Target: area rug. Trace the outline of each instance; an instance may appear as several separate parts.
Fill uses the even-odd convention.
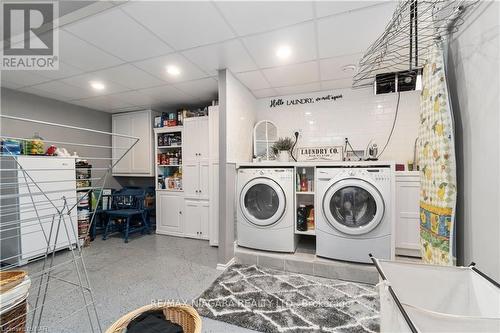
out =
[[[245,266],[237,264],[228,268],[194,303],[201,316],[262,332],[379,332],[379,300],[375,286],[344,281],[328,279],[280,271],[255,266]]]

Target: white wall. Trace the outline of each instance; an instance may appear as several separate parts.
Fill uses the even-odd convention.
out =
[[[256,121],[256,99],[243,84],[233,76],[231,72],[227,69],[226,74],[226,115],[227,163],[236,162],[246,162],[252,160],[253,134],[253,128]]]
[[[500,277],[500,161],[500,139],[499,66],[500,57],[499,42],[499,13],[500,7],[498,2],[483,2],[452,39],[449,47],[448,68],[448,78],[455,116],[456,126],[458,181],[457,223],[458,231],[458,254],[462,259],[462,264],[468,264],[472,261],[477,262],[478,268],[498,281]]]
[[[344,97],[335,101],[323,101],[310,104],[295,105],[270,108],[270,101],[275,98],[258,99],[257,121],[268,119],[276,123],[280,137],[287,136],[293,137],[293,133],[300,128],[301,135],[297,146],[307,146],[327,144],[335,144],[344,145],[344,138],[348,138],[355,149],[364,150],[370,139],[374,139],[379,147],[379,153],[385,144],[391,129],[396,109],[397,94],[393,93],[374,96],[372,88],[364,89],[345,89],[276,97],[287,100],[305,97],[319,97],[329,95],[340,95]],[[397,122],[393,136],[385,152],[380,159],[387,160],[393,160],[403,163],[413,159],[413,149],[415,140],[418,135],[419,120],[419,102],[420,92],[402,92],[400,98],[400,102]]]

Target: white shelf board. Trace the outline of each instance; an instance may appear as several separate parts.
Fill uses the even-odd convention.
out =
[[[171,164],[165,165],[157,164],[157,167],[180,167],[183,165],[181,164]]]
[[[312,230],[304,231],[295,230],[295,234],[309,235],[313,235],[314,237],[315,233],[315,229]]]
[[[154,132],[157,133],[165,133],[178,132],[182,132],[183,128],[183,126],[174,126],[170,127],[166,127],[154,128]]]
[[[157,146],[158,149],[177,149],[182,148],[182,145],[173,145],[169,146]]]
[[[314,195],[315,193],[316,192],[304,191],[296,191],[296,194],[301,195]]]

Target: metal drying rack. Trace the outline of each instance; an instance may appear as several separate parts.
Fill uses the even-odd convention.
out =
[[[479,2],[479,0],[404,0],[399,2],[392,16],[391,20],[380,37],[368,48],[359,63],[357,72],[354,76],[352,87],[357,88],[371,86],[375,79],[384,81],[376,76],[380,74],[391,73],[406,71],[419,71],[425,63],[428,57],[428,51],[434,43],[457,31]]]
[[[103,192],[113,168],[140,141],[137,137],[85,128],[0,114],[2,130],[0,137],[2,144],[0,155],[0,239],[2,243],[1,271],[15,270],[19,269],[27,271],[31,284],[27,298],[26,331],[59,331],[67,325],[67,331],[75,331],[69,318],[76,317],[80,322],[87,319],[89,332],[102,332],[94,295],[89,278],[84,258],[84,246],[75,223],[77,206],[85,198],[90,201],[90,192],[96,189],[100,190],[96,202],[101,202]],[[28,124],[44,137],[43,143],[87,152],[85,156],[77,157],[73,156],[57,157],[66,160],[64,168],[27,167],[23,165],[18,151],[11,151],[7,142],[20,142],[25,145],[33,140],[25,135],[17,135],[22,129],[21,123]],[[76,160],[87,160],[98,166],[90,168],[92,184],[83,195],[77,195]],[[43,248],[36,248],[24,253],[21,249],[21,235],[27,239],[35,239],[43,244]],[[70,142],[55,139],[62,131],[84,139],[79,142]],[[118,138],[125,143],[123,147],[93,143],[99,138],[105,138],[111,142]],[[87,237],[95,220],[96,206],[89,217],[90,222],[84,237]],[[51,306],[55,303],[64,304],[56,310]],[[17,253],[10,253],[11,247],[17,247]],[[70,178],[68,170],[76,170]],[[10,323],[1,322],[2,327]],[[21,318],[13,318],[12,322]],[[55,136],[53,141],[49,136]]]

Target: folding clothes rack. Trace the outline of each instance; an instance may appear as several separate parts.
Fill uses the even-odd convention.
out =
[[[58,157],[66,159],[68,167],[43,168],[36,166],[25,167],[18,161],[22,158],[5,144],[0,152],[1,169],[0,174],[0,240],[2,244],[1,272],[20,268],[27,271],[32,283],[27,297],[28,309],[26,315],[26,331],[76,331],[71,323],[67,323],[68,318],[80,315],[88,319],[89,332],[102,332],[95,300],[84,259],[84,248],[76,230],[74,220],[78,204],[86,197],[76,194],[76,172],[68,179],[76,159],[91,161],[93,166],[91,172],[92,186],[88,188],[86,200],[90,200],[90,192],[94,189],[100,189],[96,203],[100,202],[104,187],[113,168],[133,147],[140,139],[131,136],[85,128],[5,115],[0,115],[2,130],[0,134],[1,141],[13,140],[27,144],[33,139],[19,134],[27,123],[44,137],[45,151],[48,145],[56,145],[60,148],[84,151],[85,155],[76,158],[72,156]],[[6,254],[5,247],[9,242],[20,247],[21,232],[25,237],[28,232],[42,240],[43,248],[33,250],[37,253],[43,252],[40,261],[32,262],[25,266],[26,262],[23,258],[26,254],[19,250],[17,254]],[[71,142],[56,140],[63,132],[78,138],[77,142]],[[95,217],[95,207],[90,218],[90,226],[87,230],[87,237]],[[95,144],[103,139],[111,144]],[[52,306],[55,303],[59,303],[57,313]],[[20,218],[22,212],[32,217]],[[116,147],[118,141],[124,146]],[[61,179],[63,172],[66,176]]]
[[[405,71],[417,71],[423,67],[428,56],[428,50],[435,42],[457,31],[471,13],[480,0],[402,0],[398,5],[389,23],[382,34],[367,50],[359,62],[358,70],[353,79],[353,87],[358,88],[372,85],[378,74],[391,73]]]

